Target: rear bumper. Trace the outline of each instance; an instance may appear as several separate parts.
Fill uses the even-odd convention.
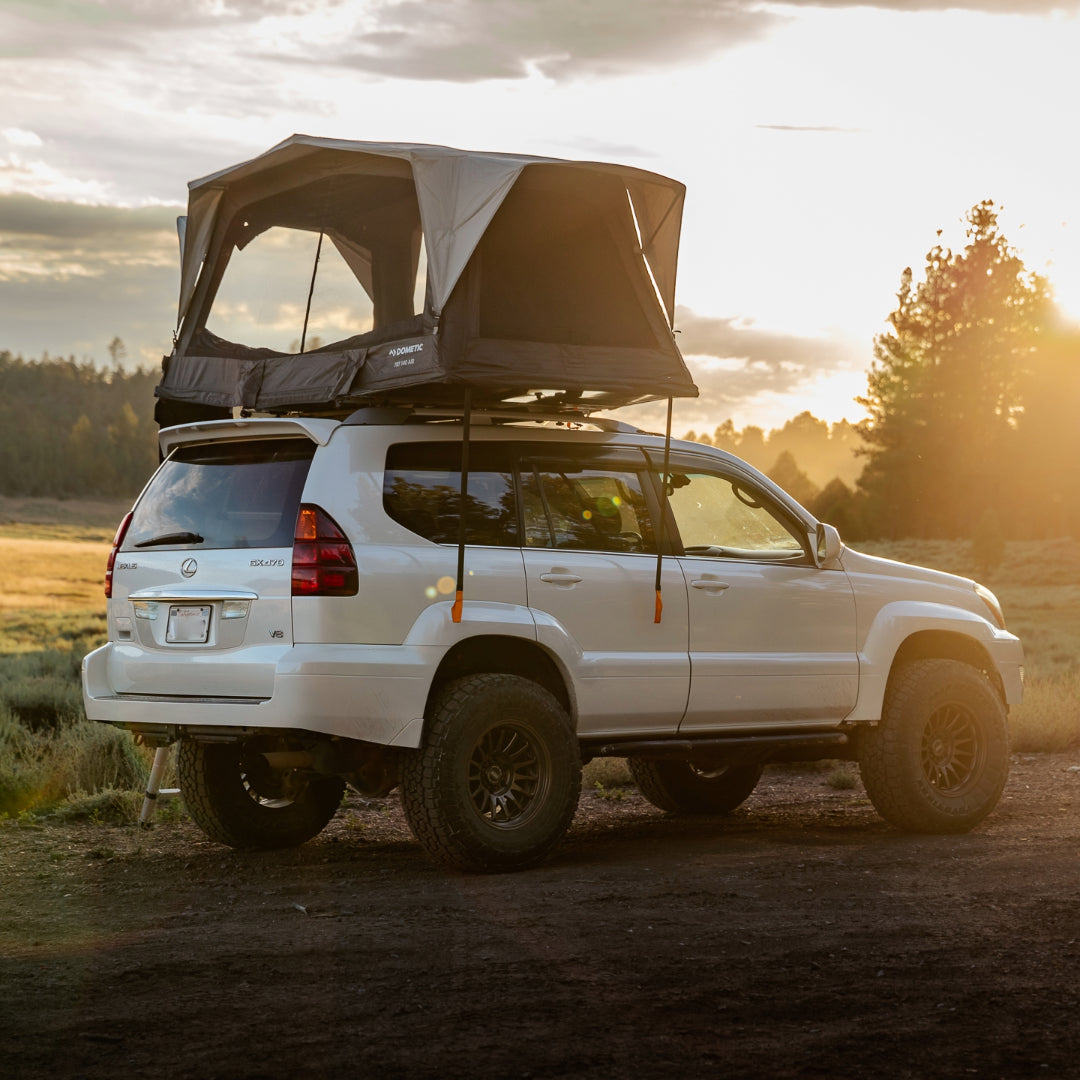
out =
[[[188,664],[185,693],[147,694],[145,686],[129,685],[122,677],[132,662],[128,645],[121,661],[116,643],[109,643],[85,656],[82,667],[84,709],[89,719],[131,728],[215,728],[301,730],[386,745],[417,747],[432,673],[437,669],[443,649],[419,646],[302,645],[282,648],[259,683],[268,694],[252,694],[250,685],[239,687],[237,695],[223,694],[222,665],[238,661],[224,657],[204,671],[189,658],[177,657],[176,664]]]

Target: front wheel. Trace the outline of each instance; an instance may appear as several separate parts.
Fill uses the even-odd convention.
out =
[[[928,833],[960,833],[970,829],[994,810],[1006,782],[1009,766],[1009,743],[1006,711],[999,696],[982,672],[962,662],[936,659],[913,662],[891,676],[880,724],[861,733],[859,744],[860,773],[869,798],[884,819],[905,830]]]
[[[403,808],[412,831],[429,855],[444,866],[463,871],[505,871],[523,869],[546,858],[561,840],[575,813],[580,793],[581,765],[577,740],[565,711],[548,691],[525,678],[504,674],[477,674],[450,682],[434,703],[423,745],[403,760],[400,789]]]
[[[673,813],[704,815],[721,815],[729,813],[743,803],[755,789],[764,768],[759,764],[717,764],[704,761],[663,759],[653,760],[631,756],[627,761],[631,774],[643,796],[657,808]]]
[[[177,764],[180,787],[190,816],[209,838],[237,849],[272,849],[299,845],[321,832],[340,806],[345,782],[337,777],[319,775],[295,769],[272,769],[262,751],[271,749],[252,739],[245,743],[203,743],[185,739],[180,745]]]

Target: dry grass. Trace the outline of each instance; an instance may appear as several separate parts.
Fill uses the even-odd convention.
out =
[[[1013,749],[1018,752],[1058,752],[1080,745],[1080,670],[1074,669],[1056,675],[1028,680],[1023,703],[1013,709],[1010,715],[1010,724]]]
[[[69,612],[104,607],[103,578],[110,544],[98,542],[91,543],[66,540],[0,538],[0,610],[9,611],[23,609],[45,612]]]
[[[0,498],[0,654],[55,648],[84,648],[90,639],[105,635],[104,570],[113,533],[126,508],[126,503]]]
[[[51,538],[72,539],[75,532],[86,539],[108,541],[131,504],[131,500],[66,500],[42,498],[16,498],[0,496],[0,536],[34,537],[40,535]]]

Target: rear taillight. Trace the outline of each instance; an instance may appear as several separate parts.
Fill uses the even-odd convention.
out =
[[[104,590],[106,598],[112,597],[114,567],[118,553],[132,519],[132,512],[129,511],[122,520],[115,534],[107,562],[104,585]]]
[[[300,507],[295,531],[292,560],[292,596],[342,596],[355,595],[358,591],[358,570],[353,548],[340,528],[327,513],[318,507],[305,504]]]

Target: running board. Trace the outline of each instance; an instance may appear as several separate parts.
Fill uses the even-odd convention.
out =
[[[692,739],[644,739],[592,744],[583,741],[582,752],[585,757],[630,757],[684,759],[704,757],[712,761],[755,761],[763,763],[809,761],[830,757],[850,757],[853,748],[847,732],[833,730],[825,732],[755,735]]]

